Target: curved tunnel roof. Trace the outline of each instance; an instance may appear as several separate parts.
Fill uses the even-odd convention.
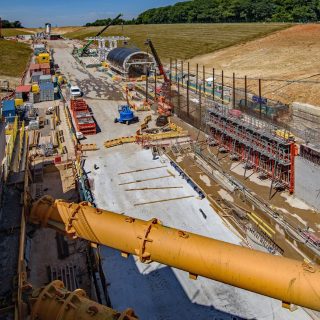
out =
[[[140,53],[142,51],[138,48],[119,47],[110,51],[107,57],[108,60],[112,63],[122,68],[123,68],[125,61],[132,55],[136,53]]]

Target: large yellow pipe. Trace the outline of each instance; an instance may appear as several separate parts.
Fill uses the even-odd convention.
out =
[[[154,261],[189,272],[191,278],[196,278],[198,275],[280,300],[287,305],[293,304],[320,311],[320,267],[302,262],[257,251],[164,226],[157,220],[146,221],[91,207],[88,203],[72,204],[59,200],[55,201],[49,197],[45,197],[33,205],[30,218],[32,222],[61,229],[67,234],[111,247],[121,251],[123,255],[132,254],[139,256],[140,260],[147,263]]]
[[[82,289],[78,289],[73,292],[68,291],[60,280],[56,280],[41,289],[34,290],[29,300],[31,305],[31,312],[30,319],[33,320],[110,320],[138,320],[132,309],[128,309],[121,313],[114,310],[103,305],[101,305],[89,299],[86,294]]]

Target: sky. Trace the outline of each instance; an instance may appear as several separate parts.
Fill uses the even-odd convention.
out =
[[[54,26],[66,26],[83,25],[88,22],[92,22],[97,19],[110,18],[115,17],[118,13],[122,13],[127,20],[135,17],[140,13],[150,8],[164,6],[176,3],[178,0],[48,0],[44,1],[36,0],[0,0],[0,18],[12,21],[19,20],[24,27],[42,27],[46,22],[50,22]]]

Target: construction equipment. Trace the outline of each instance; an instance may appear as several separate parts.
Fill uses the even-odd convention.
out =
[[[62,200],[55,200],[49,196],[45,196],[33,204],[30,215],[31,222],[53,228],[73,238],[78,237],[119,250],[122,256],[126,258],[131,254],[137,255],[141,262],[148,263],[156,261],[188,272],[191,279],[196,279],[201,276],[283,301],[283,306],[289,308],[293,304],[320,311],[320,267],[314,264],[298,261],[253,250],[162,225],[158,219],[147,221],[92,207],[89,203],[68,203]]]
[[[43,288],[31,290],[30,294],[25,295],[26,302],[31,308],[31,320],[54,320],[58,319],[71,320],[79,319],[88,320],[93,318],[97,320],[138,320],[132,309],[128,309],[121,313],[91,300],[87,297],[85,291],[81,289],[77,289],[73,292],[68,291],[64,286],[63,282],[59,280],[55,280]]]
[[[95,36],[95,37],[99,37],[102,33],[116,22],[122,15],[123,14],[120,14],[115,18],[107,25],[100,30]],[[89,40],[85,46],[79,50],[79,56],[81,57],[88,53],[88,50],[90,46],[94,41],[95,40]]]
[[[161,62],[160,58],[151,40],[152,39],[147,39],[145,44],[149,46],[151,50],[153,56],[154,56],[157,66],[159,70],[160,75],[162,75],[165,83],[169,83],[169,80],[167,76],[163,66]]]
[[[187,137],[189,136],[188,131],[168,131],[170,132],[165,132],[150,134],[138,134],[134,136],[122,137],[110,140],[105,141],[104,146],[107,148],[109,148],[128,143],[136,143],[140,144],[144,146],[149,144],[155,141],[168,139],[177,138]]]
[[[120,116],[119,118],[115,118],[114,121],[116,123],[125,123],[128,125],[131,123],[140,121],[138,120],[140,119],[136,116],[134,114],[130,107],[127,105],[123,105],[118,107],[118,111]]]
[[[160,127],[164,127],[165,126],[169,123],[168,118],[168,117],[164,115],[160,115],[156,120],[156,126]]]
[[[155,93],[161,94],[163,99],[160,99],[163,105],[159,104],[158,110],[158,114],[166,116],[170,116],[172,111],[172,105],[167,104],[166,101],[170,97],[171,93],[171,82],[166,73],[162,64],[159,56],[151,40],[152,39],[147,39],[145,43],[145,44],[149,46],[156,62],[160,75],[163,76],[163,80],[164,80],[162,87],[158,90]]]

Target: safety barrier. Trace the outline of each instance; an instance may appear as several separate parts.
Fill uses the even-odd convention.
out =
[[[104,143],[104,146],[107,148],[109,148],[120,145],[127,143],[132,143],[136,141],[136,136],[131,136],[129,137],[122,137],[115,139],[109,140]]]
[[[6,156],[6,160],[4,174],[4,180],[6,181],[8,176],[12,158],[12,156],[17,135],[18,129],[18,117],[16,116],[14,121],[5,131],[6,136],[10,136],[9,137],[7,140],[6,148],[5,152]]]
[[[83,152],[86,151],[94,151],[99,149],[96,144],[79,144],[77,145],[78,149],[79,150]]]
[[[25,125],[24,121],[23,121],[21,126],[19,134],[20,136],[19,142],[18,159],[18,163],[20,163],[23,151],[24,140],[25,130]]]
[[[173,138],[184,137],[188,136],[188,131],[185,131],[180,128],[182,130],[176,131],[172,131],[153,134],[137,134],[136,136],[122,137],[116,139],[108,140],[104,143],[105,148],[109,148],[113,147],[127,143],[133,143],[135,142],[144,145],[147,143],[152,141],[168,139]]]

